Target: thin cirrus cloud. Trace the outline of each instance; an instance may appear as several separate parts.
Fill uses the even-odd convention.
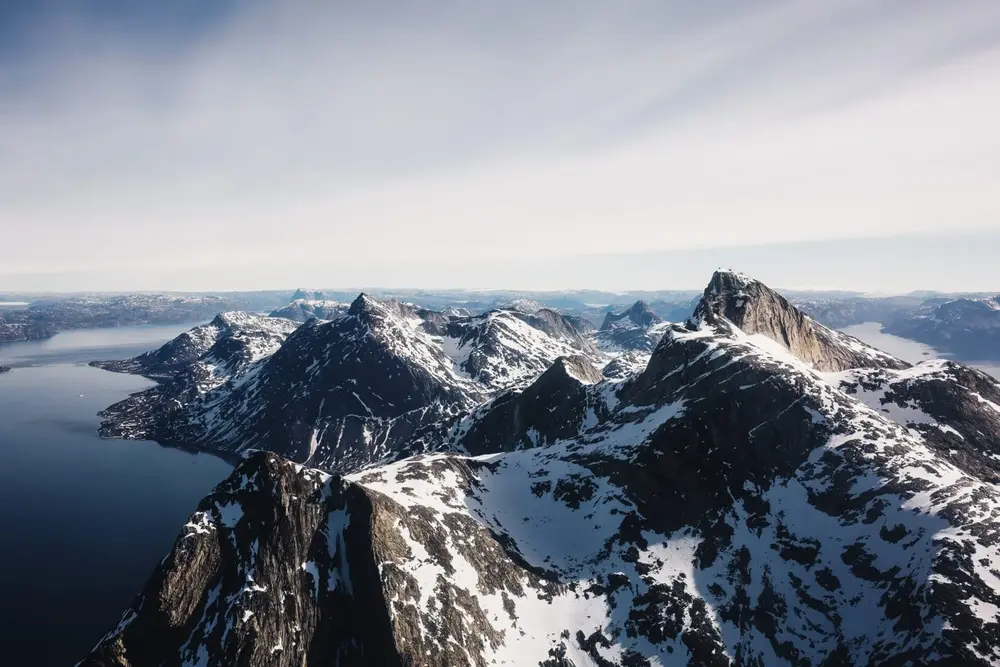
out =
[[[556,268],[564,258],[997,229],[1000,225],[994,175],[1000,172],[1000,88],[1000,6],[993,2],[871,1],[669,3],[646,1],[610,3],[591,1],[567,3],[261,3],[221,4],[208,13],[196,3],[141,3],[113,15],[86,10],[90,3],[39,3],[19,16],[19,39],[0,53],[0,244],[18,249],[5,255],[0,286],[53,289],[63,274],[96,288],[129,288],[128,273],[155,273],[163,288],[200,289],[255,285],[253,268],[268,265],[268,277],[293,286],[305,274],[343,281],[384,266],[398,280],[419,285],[425,273],[399,269],[435,262],[454,267],[454,285],[501,279],[504,262],[531,263],[531,286],[564,286]],[[629,284],[628,266],[611,278],[589,273],[590,287]],[[785,284],[808,285],[810,279],[790,264]]]

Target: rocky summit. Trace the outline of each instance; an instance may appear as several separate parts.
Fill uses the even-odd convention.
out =
[[[559,355],[534,379],[495,391],[466,365],[463,376],[443,352],[481,339],[439,344],[409,308],[360,299],[340,321],[302,325],[252,374],[274,379],[289,404],[286,433],[252,441],[270,448],[314,416],[313,406],[330,400],[347,420],[390,419],[396,402],[456,390],[450,416],[393,433],[397,458],[361,457],[347,474],[331,474],[330,466],[302,466],[271,451],[248,451],[231,476],[204,499],[131,607],[80,664],[85,667],[373,665],[440,666],[537,665],[544,667],[688,665],[992,665],[1000,664],[1000,491],[995,484],[999,387],[991,378],[956,364],[910,365],[817,324],[761,283],[730,272],[716,273],[689,321],[668,325],[642,371],[608,378],[586,353]],[[265,383],[249,393],[261,397],[271,391]],[[315,395],[290,392],[315,386]]]

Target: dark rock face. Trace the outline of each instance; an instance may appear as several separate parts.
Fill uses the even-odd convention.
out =
[[[826,333],[794,310],[783,312],[763,286],[741,298],[762,302],[727,305],[723,276],[688,323],[669,325],[642,372],[619,381],[604,380],[583,355],[561,358],[529,384],[506,390],[460,414],[378,432],[412,455],[333,477],[265,453],[253,453],[200,507],[121,624],[98,644],[83,665],[253,665],[352,664],[432,666],[557,665],[996,665],[1000,660],[1000,494],[994,480],[1000,388],[988,377],[956,364],[909,368]],[[351,316],[381,345],[411,343],[385,336],[421,326],[403,307],[360,301]],[[325,350],[339,323],[312,323],[295,332],[272,360],[300,336],[324,341],[301,349]],[[364,358],[367,343],[348,337],[331,347]],[[846,362],[852,352],[868,365],[848,370],[816,370]],[[310,377],[311,357],[290,367],[297,378]],[[773,334],[791,351],[812,355],[799,360],[774,344]],[[740,330],[737,319],[763,336]]]
[[[549,444],[559,439],[572,437],[581,431],[589,410],[602,410],[598,402],[589,400],[588,387],[603,381],[603,377],[584,356],[560,358],[532,384],[520,392],[508,392],[474,412],[457,430],[461,434],[456,444],[473,454],[494,453]],[[592,419],[598,418],[595,412]]]
[[[251,457],[199,505],[176,544],[115,630],[81,663],[81,667],[212,664],[253,667],[268,665],[341,664],[401,665],[393,640],[375,560],[371,499],[360,489],[318,472],[298,468],[269,454],[259,453]]]
[[[922,342],[956,358],[975,361],[1000,361],[1000,296],[986,299],[929,300],[924,306],[912,313],[885,322],[885,332]]]
[[[864,367],[904,368],[906,364],[845,334],[830,329],[812,320],[793,306],[785,299],[759,282],[732,272],[717,271],[713,276],[693,317],[712,323],[721,317],[727,319],[748,334],[762,334],[786,347],[797,357],[818,370],[833,371]]]
[[[8,372],[12,370],[11,367],[5,366],[0,366],[0,373]]]

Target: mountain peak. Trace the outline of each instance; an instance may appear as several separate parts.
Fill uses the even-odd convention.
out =
[[[228,311],[219,313],[209,324],[224,330],[228,330],[234,327],[243,326],[257,322],[260,318],[244,311]]]
[[[546,374],[563,374],[572,378],[583,384],[596,384],[604,380],[603,375],[592,364],[589,359],[581,355],[573,355],[571,356],[564,356],[557,358]]]
[[[749,335],[759,334],[779,343],[801,360],[821,371],[838,371],[853,368],[879,367],[900,368],[907,367],[906,363],[867,345],[850,336],[830,329],[814,321],[796,308],[783,297],[759,281],[737,272],[719,270],[714,273],[694,311],[691,321],[695,325],[717,325],[722,321],[727,321]]]
[[[324,292],[319,290],[311,290],[303,288],[298,288],[293,294],[290,301],[305,300],[321,300],[325,298]]]
[[[372,297],[363,292],[361,292],[350,305],[348,312],[348,315],[353,316],[359,315],[370,309],[377,301]]]
[[[646,302],[640,299],[636,301],[633,305],[626,310],[620,313],[608,312],[600,329],[606,331],[623,325],[628,326],[627,322],[636,327],[645,328],[663,320],[653,312]]]

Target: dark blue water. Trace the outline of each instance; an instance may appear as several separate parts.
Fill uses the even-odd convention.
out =
[[[143,378],[106,372],[86,366],[90,360],[129,357],[162,344],[188,326],[136,327],[60,334],[49,341],[0,345],[0,364],[13,367],[12,372],[0,374],[0,655],[1,665],[65,666],[74,664],[115,624],[173,541],[198,501],[229,473],[230,465],[213,457],[164,448],[151,442],[101,440],[96,436],[98,410],[152,384]]]

